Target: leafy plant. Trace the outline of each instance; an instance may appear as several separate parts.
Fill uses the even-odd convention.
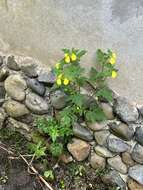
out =
[[[66,120],[64,123],[62,120],[62,124],[57,120],[53,118],[40,118],[37,122],[37,126],[40,130],[41,131],[45,134],[49,136],[51,141],[52,141],[50,148],[50,150],[53,156],[58,156],[62,154],[64,146],[64,142],[66,141],[66,137],[70,137],[68,136],[72,135],[72,129],[67,126],[69,125],[66,125]],[[62,136],[62,140],[61,138]]]
[[[46,146],[43,145],[41,141],[37,144],[31,143],[28,144],[28,148],[33,155],[34,153],[35,158],[39,159],[40,158],[43,156],[45,156]]]
[[[101,51],[103,50],[98,49],[96,54],[97,60],[97,68],[91,68],[90,72],[89,77],[86,77],[84,72],[85,70],[80,65],[80,61],[82,57],[87,52],[84,50],[76,49],[63,49],[64,56],[55,66],[53,70],[56,76],[56,82],[53,89],[59,89],[63,91],[67,94],[67,106],[63,110],[59,111],[58,117],[41,118],[37,121],[37,125],[40,131],[46,135],[50,136],[50,143],[51,141],[50,149],[51,153],[55,156],[61,155],[64,148],[69,139],[72,135],[72,125],[76,122],[81,118],[89,122],[102,121],[106,119],[106,117],[100,105],[100,101],[104,99],[109,102],[111,102],[113,98],[112,97],[112,91],[108,87],[105,80],[109,77],[115,78],[117,75],[117,69],[115,69],[116,54],[109,50],[106,52]],[[95,89],[93,95],[88,97],[84,94],[82,94],[81,88],[87,83]],[[90,103],[92,99],[92,104]]]

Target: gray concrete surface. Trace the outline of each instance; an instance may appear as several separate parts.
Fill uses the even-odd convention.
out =
[[[61,54],[60,49],[64,47],[71,47],[84,48],[88,50],[88,55],[83,60],[83,64],[88,70],[90,66],[94,64],[95,52],[97,48],[111,48],[116,51],[118,58],[119,77],[115,80],[111,81],[112,88],[122,95],[126,96],[130,99],[139,103],[143,103],[143,25],[143,0],[0,0],[0,48],[5,52],[13,52],[32,56],[40,60],[43,64],[52,65],[60,58]]]

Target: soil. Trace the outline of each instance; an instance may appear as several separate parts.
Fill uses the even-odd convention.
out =
[[[114,190],[117,188],[105,185],[102,181],[102,176],[104,175],[104,171],[96,171],[90,167],[88,161],[82,163],[77,162],[73,162],[68,164],[64,164],[63,162],[59,162],[50,155],[47,155],[43,163],[39,162],[33,162],[34,167],[35,167],[41,175],[44,171],[52,168],[54,176],[54,180],[50,181],[48,178],[48,183],[50,183],[54,190]],[[30,175],[27,169],[27,166],[21,158],[15,158],[7,153],[5,150],[0,149],[0,190],[47,190],[49,189],[44,189],[42,185],[38,179],[35,175]],[[11,135],[11,138],[0,138],[0,139],[8,147],[16,148],[19,152],[19,149],[24,150],[26,142],[20,136],[20,142],[16,136]],[[16,139],[17,139],[16,144],[13,144]]]

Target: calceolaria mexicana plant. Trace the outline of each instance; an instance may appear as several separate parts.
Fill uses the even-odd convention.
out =
[[[67,106],[59,112],[58,118],[53,116],[52,118],[43,118],[38,121],[38,127],[46,134],[50,136],[52,141],[50,150],[55,157],[61,154],[65,144],[66,144],[70,136],[72,136],[72,127],[75,122],[78,122],[79,118],[84,120],[88,122],[102,121],[106,119],[106,117],[100,105],[100,101],[104,99],[109,102],[112,101],[112,91],[108,87],[106,83],[106,78],[116,78],[117,74],[117,69],[115,68],[116,58],[116,54],[110,50],[104,52],[98,48],[96,56],[97,58],[98,69],[92,67],[90,71],[89,77],[85,77],[84,68],[81,67],[80,62],[82,57],[86,52],[85,50],[73,49],[63,49],[64,57],[56,64],[54,68],[54,72],[56,76],[56,82],[53,88],[63,90],[67,96]],[[83,94],[81,90],[87,83],[93,87],[94,87],[94,93],[90,96]]]

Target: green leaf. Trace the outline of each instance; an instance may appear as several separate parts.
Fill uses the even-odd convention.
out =
[[[63,73],[65,77],[69,79],[71,81],[76,81],[76,79],[77,79],[83,74],[84,70],[83,68],[82,68],[78,65],[77,65],[71,64],[73,65],[69,65],[63,69]]]
[[[84,55],[85,55],[87,51],[85,50],[80,50],[80,52],[79,50],[77,54],[78,58],[80,58]]]
[[[69,96],[69,100],[74,104],[79,107],[83,107],[82,106],[84,102],[84,96],[83,95],[78,93],[77,95],[77,93]]]
[[[54,175],[52,170],[49,170],[44,172],[44,177],[48,178],[46,179],[54,180]]]
[[[96,92],[95,96],[100,97],[102,97],[106,99],[107,101],[112,102],[113,100],[112,92],[109,88],[105,87],[101,89],[100,89]]]
[[[28,145],[28,149],[29,149],[31,153],[35,154],[35,156],[37,159],[43,157],[41,156],[45,156],[46,147],[42,145],[42,144],[41,140],[38,144],[30,143]]]
[[[63,144],[59,143],[52,143],[50,147],[50,150],[53,156],[57,157],[61,155],[63,151]]]
[[[88,122],[90,122],[103,121],[107,118],[106,117],[103,111],[100,107],[97,107],[92,110],[86,111],[86,112],[85,116]]]
[[[58,125],[54,125],[49,127],[49,132],[48,133],[50,136],[53,142],[54,142],[58,139],[56,138],[59,137],[59,132]]]

